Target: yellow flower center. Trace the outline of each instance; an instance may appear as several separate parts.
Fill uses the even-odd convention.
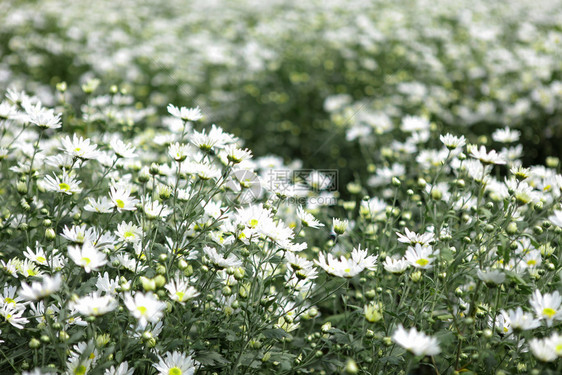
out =
[[[555,350],[557,353],[561,353],[562,351],[562,344],[558,344],[557,346],[556,344]]]
[[[427,265],[429,262],[430,261],[424,258],[421,259],[418,259],[415,263],[423,267]]]
[[[543,310],[543,314],[550,318],[552,318],[556,313],[556,311],[554,309],[550,308],[546,308],[544,309]]]
[[[258,220],[257,219],[253,219],[249,221],[251,222],[249,223],[252,228],[255,228],[257,226],[258,222]]]
[[[533,266],[536,265],[537,261],[536,263],[536,260],[532,259],[530,260],[528,260],[527,263],[529,266]]]
[[[36,274],[35,270],[31,269],[28,269],[27,272],[28,276],[35,276]]]
[[[127,238],[134,237],[134,233],[131,231],[127,231],[124,233],[124,237]]]
[[[81,148],[80,147],[76,147],[74,150],[74,152],[80,152],[81,150]]]
[[[170,368],[168,374],[171,375],[182,375],[182,370],[177,367],[172,367],[174,368]]]
[[[5,303],[8,304],[10,303],[15,305],[15,300],[12,299],[8,297],[7,296],[4,300]]]
[[[84,365],[80,365],[74,370],[74,374],[77,375],[82,375],[86,374],[87,369],[86,368]]]
[[[345,273],[350,273],[351,271],[351,269],[349,268],[347,268],[345,269],[344,270]]]
[[[91,259],[86,257],[82,257],[81,262],[82,260],[83,264],[88,265],[91,263]]]
[[[145,315],[147,312],[147,308],[143,306],[139,306],[138,308],[137,306],[137,310],[142,314],[140,315]]]
[[[120,199],[116,199],[115,202],[119,208],[124,208],[125,204],[123,200]]]
[[[70,186],[66,183],[61,183],[59,184],[59,188],[61,191],[65,191],[65,192],[70,190]]]
[[[36,262],[42,263],[46,262],[46,258],[42,257],[43,256],[38,256],[36,260],[38,261]]]

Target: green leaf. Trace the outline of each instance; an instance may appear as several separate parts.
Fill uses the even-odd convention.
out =
[[[261,332],[266,338],[280,339],[291,336],[288,333],[281,329],[267,329]]]

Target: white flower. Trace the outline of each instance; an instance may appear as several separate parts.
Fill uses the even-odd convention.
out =
[[[132,158],[136,157],[135,151],[135,147],[132,145],[124,143],[122,140],[115,138],[110,143],[110,145],[112,149],[119,158]]]
[[[494,269],[487,269],[483,271],[483,270],[478,269],[477,274],[478,278],[488,284],[500,284],[504,282],[506,277],[504,272],[500,270]]]
[[[81,192],[82,189],[79,186],[80,181],[77,180],[63,169],[63,173],[61,177],[55,175],[54,178],[50,176],[46,176],[43,180],[43,186],[46,190],[56,192],[63,193],[69,195]]]
[[[157,370],[159,375],[193,375],[195,371],[195,363],[191,357],[185,354],[178,351],[172,352],[167,352],[165,358],[159,356],[159,362],[153,365]]]
[[[86,272],[89,273],[93,270],[98,270],[99,267],[101,267],[107,263],[107,259],[104,253],[101,252],[93,246],[93,244],[87,242],[80,246],[68,246],[68,254],[71,259],[78,265],[83,267]]]
[[[134,373],[134,368],[129,369],[128,364],[127,362],[123,362],[116,368],[112,365],[111,368],[105,370],[104,375],[133,375]]]
[[[206,245],[203,249],[205,254],[209,259],[212,264],[216,267],[220,269],[231,267],[238,267],[242,266],[242,262],[233,254],[229,254],[226,258],[218,253],[215,248],[210,247]]]
[[[534,308],[536,315],[539,319],[545,319],[548,326],[550,327],[554,320],[562,320],[562,310],[560,305],[562,304],[562,299],[558,291],[555,291],[553,294],[547,293],[543,295],[537,288],[530,299],[530,305]]]
[[[94,144],[90,144],[90,139],[85,139],[74,134],[72,139],[68,136],[61,139],[62,146],[60,149],[70,156],[74,158],[78,158],[86,160],[95,158],[98,153],[96,149],[98,147]]]
[[[447,135],[441,135],[440,138],[441,142],[450,150],[454,150],[454,149],[462,147],[466,144],[466,140],[464,136],[457,137],[449,133],[445,134]]]
[[[404,235],[398,232],[395,233],[398,237],[398,241],[402,243],[407,243],[413,245],[417,244],[424,245],[428,245],[433,242],[434,242],[435,238],[434,233],[428,232],[422,234],[418,234],[415,232],[411,231],[407,228],[404,228],[406,234]]]
[[[409,263],[411,265],[415,267],[415,268],[428,269],[432,268],[434,266],[432,264],[438,252],[434,252],[432,246],[423,246],[416,242],[415,247],[409,247],[405,254],[405,258]]]
[[[485,146],[480,146],[479,150],[476,146],[469,147],[470,155],[474,158],[480,160],[484,164],[495,164],[499,165],[506,164],[505,158],[494,150],[487,152]]]
[[[33,282],[31,286],[22,281],[20,295],[25,299],[31,301],[35,301],[50,295],[58,291],[62,284],[61,274],[57,274],[53,277],[47,276],[43,276],[42,281],[40,282]]]
[[[437,339],[426,335],[422,332],[418,332],[414,326],[407,332],[402,325],[399,325],[393,335],[392,340],[400,346],[418,356],[430,355],[431,356],[439,354],[441,350]]]
[[[28,116],[28,120],[39,127],[45,129],[55,129],[61,127],[61,114],[57,114],[55,115],[52,109],[47,110],[45,109],[41,109],[37,111],[34,110],[27,112]]]
[[[148,323],[155,323],[160,320],[166,307],[165,303],[160,301],[151,293],[144,294],[140,292],[136,292],[134,297],[126,293],[124,301],[126,306],[132,314],[137,320],[140,328],[144,329]]]
[[[399,259],[392,258],[387,256],[383,264],[384,269],[389,272],[394,273],[401,273],[405,271],[409,266],[409,262],[407,260],[403,258]]]
[[[196,121],[200,120],[203,116],[202,117],[201,111],[199,107],[193,108],[189,108],[183,107],[179,108],[171,104],[169,104],[167,108],[168,112],[173,116],[177,118],[181,119],[185,121]]]
[[[524,313],[521,307],[517,307],[517,309],[515,310],[501,311],[502,315],[506,316],[509,321],[510,321],[512,329],[524,330],[528,330],[536,328],[540,325],[540,321],[534,317],[531,313]]]
[[[518,142],[521,132],[517,130],[513,130],[508,127],[505,127],[507,128],[495,130],[492,134],[492,139],[497,142],[506,143]]]
[[[101,296],[98,292],[93,292],[93,293],[77,299],[76,301],[72,302],[71,306],[82,315],[91,316],[100,316],[114,310],[118,305],[117,301],[110,295]]]
[[[113,210],[114,202],[110,201],[107,197],[101,197],[96,200],[95,198],[87,197],[88,203],[84,206],[84,210],[91,212],[102,213],[111,213]]]
[[[250,150],[246,149],[242,149],[233,144],[232,144],[225,147],[225,152],[228,160],[234,164],[237,164],[249,159],[253,156]]]
[[[23,329],[25,324],[26,324],[30,321],[27,318],[23,317],[24,310],[18,309],[10,305],[5,305],[0,307],[0,314],[5,320],[7,322],[16,328]]]
[[[182,162],[186,159],[189,154],[189,146],[185,144],[181,144],[177,142],[172,144],[171,144],[168,149],[168,154],[171,158],[177,162]]]
[[[121,222],[117,228],[116,234],[120,239],[122,241],[126,243],[130,243],[134,244],[138,243],[142,240],[143,232],[139,226],[135,225],[131,222]]]
[[[548,338],[546,339],[538,339],[534,338],[530,340],[529,345],[531,351],[535,357],[541,361],[546,362],[551,362],[557,359],[557,355],[554,349],[551,345]]]
[[[402,120],[400,127],[403,132],[413,132],[420,131],[429,130],[430,126],[429,122],[426,118],[417,116],[405,116]]]
[[[131,192],[130,189],[124,186],[110,186],[110,199],[114,206],[119,212],[126,211],[136,211],[136,204],[139,203],[139,200],[131,196]]]
[[[183,304],[188,300],[193,298],[199,295],[199,294],[195,288],[189,285],[187,281],[183,280],[176,276],[176,279],[171,281],[164,286],[168,291],[171,299],[180,303]]]
[[[350,259],[341,256],[339,260],[331,254],[324,255],[323,253],[319,253],[319,259],[314,261],[318,266],[324,269],[327,273],[337,277],[351,278],[357,275],[365,269],[374,269],[377,260],[377,256],[367,256],[367,250],[362,250],[360,248],[353,249]]]
[[[351,259],[357,264],[365,269],[372,270],[376,270],[376,263],[379,257],[376,255],[369,256],[367,249],[361,250],[360,244],[358,247],[353,249],[351,255]]]

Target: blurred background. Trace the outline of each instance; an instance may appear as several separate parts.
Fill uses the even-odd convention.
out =
[[[430,121],[434,134],[448,132],[465,135],[470,141],[494,146],[491,138],[479,136],[507,126],[521,130],[526,164],[542,163],[547,155],[560,156],[562,136],[562,55],[562,0],[467,1],[341,0],[281,1],[277,0],[189,1],[99,0],[95,2],[63,0],[24,1],[4,0],[0,4],[0,89],[11,87],[32,91],[47,104],[56,104],[54,85],[66,81],[68,102],[79,111],[87,96],[82,85],[94,78],[101,80],[96,93],[107,92],[112,84],[133,96],[135,108],[154,108],[154,113],[165,113],[167,103],[190,107],[200,106],[208,123],[215,123],[242,138],[256,156],[279,155],[286,161],[301,159],[305,168],[340,169],[340,187],[351,181],[365,182],[374,153],[391,144],[381,144],[381,140],[404,141],[392,135],[407,115]],[[114,119],[131,128],[151,126],[150,117],[136,118],[132,115]]]

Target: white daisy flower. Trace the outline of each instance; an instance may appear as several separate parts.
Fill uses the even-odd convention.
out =
[[[544,319],[549,327],[551,326],[554,320],[562,320],[562,308],[561,310],[562,298],[557,290],[553,294],[548,293],[542,294],[537,288],[534,292],[530,299],[530,303],[535,311],[536,315],[539,319]]]
[[[84,268],[85,272],[90,273],[92,270],[95,271],[106,264],[107,260],[106,255],[94,247],[92,243],[87,242],[80,246],[68,246],[68,254],[71,259],[78,265]]]
[[[435,338],[428,336],[422,332],[418,332],[414,326],[409,331],[405,330],[403,326],[399,325],[392,336],[392,340],[397,344],[417,356],[427,356],[425,355],[433,356],[439,354],[441,351],[438,340]]]
[[[423,246],[418,243],[413,247],[409,247],[405,254],[405,258],[409,263],[411,265],[416,268],[429,269],[433,267],[433,261],[435,260],[435,256],[438,255],[438,251],[434,252],[433,248],[430,246]]]
[[[41,299],[50,295],[58,291],[61,287],[62,283],[62,279],[60,274],[56,274],[54,277],[48,276],[43,276],[41,282],[33,282],[31,286],[24,282],[23,281],[21,285],[20,296],[29,301],[35,301]]]
[[[96,157],[98,153],[96,149],[97,145],[90,143],[90,139],[85,139],[74,134],[72,139],[68,136],[61,139],[62,147],[59,148],[72,158],[77,158],[85,160],[97,158]]]
[[[179,108],[171,104],[169,104],[167,108],[168,112],[173,116],[177,118],[181,119],[185,121],[196,121],[200,120],[203,116],[202,117],[201,111],[199,107],[193,108],[189,108],[183,107]]]
[[[172,352],[167,352],[165,357],[159,357],[159,362],[153,365],[156,369],[158,371],[158,375],[193,375],[195,372],[195,364],[194,360],[190,356],[178,351]]]
[[[148,323],[156,323],[162,318],[166,304],[160,301],[151,293],[144,294],[140,292],[135,292],[134,297],[127,293],[124,298],[124,303],[131,313],[137,320],[140,328],[144,329]]]

